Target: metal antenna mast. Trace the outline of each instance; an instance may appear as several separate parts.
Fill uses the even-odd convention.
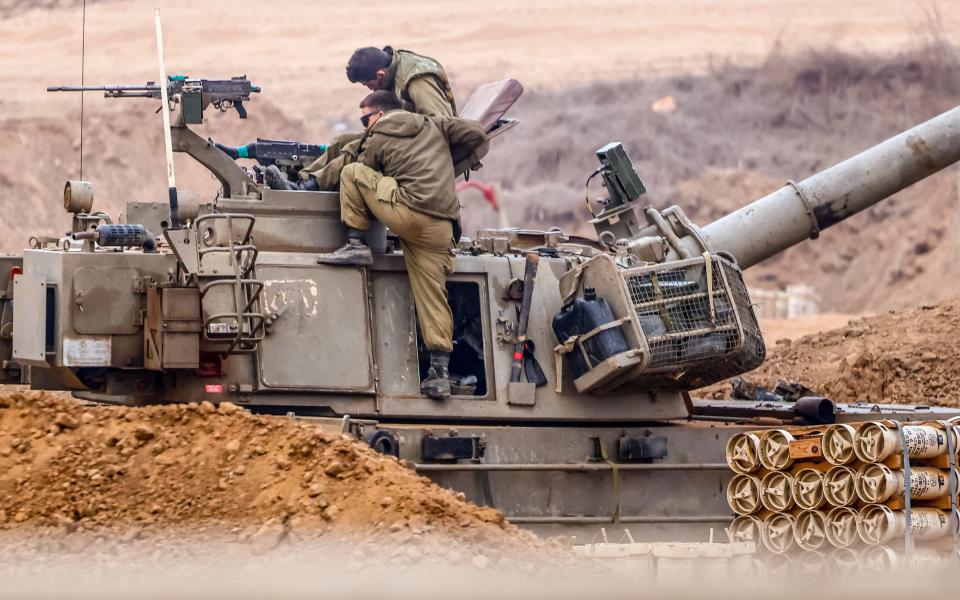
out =
[[[156,7],[155,12],[159,75],[158,83],[161,95],[161,111],[163,116],[164,138],[166,152],[170,217],[170,229],[180,229],[180,223],[177,192],[174,172],[173,153],[170,126],[170,108],[168,94],[168,81],[165,67],[161,24],[160,9]]]
[[[81,90],[80,111],[80,139],[79,156],[80,168],[79,179],[83,181],[83,143],[84,121],[84,94]],[[85,24],[86,0],[83,0],[82,13],[82,33],[81,56],[81,87],[85,86]]]

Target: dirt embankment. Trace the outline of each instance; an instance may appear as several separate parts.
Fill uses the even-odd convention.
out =
[[[528,552],[564,554],[556,547],[506,522],[499,512],[467,503],[461,495],[438,487],[392,458],[376,453],[351,437],[323,433],[307,423],[280,417],[254,416],[227,403],[217,408],[209,404],[132,408],[92,406],[38,392],[0,395],[0,547],[13,533],[38,530],[33,540],[50,550],[79,552],[102,543],[108,534],[112,544],[150,544],[184,535],[217,540],[236,553],[260,555],[282,545],[321,541],[326,544],[376,545],[380,559],[440,560],[485,568],[506,556],[517,557]],[[22,534],[14,548],[25,547]]]
[[[845,326],[831,331],[805,336],[795,341],[779,340],[768,349],[768,358],[761,367],[744,376],[752,382],[771,387],[779,380],[797,381],[838,402],[889,403],[960,406],[960,338],[956,335],[960,327],[960,298],[947,302],[853,320]],[[725,397],[730,393],[729,384],[723,383],[701,390],[702,396]]]

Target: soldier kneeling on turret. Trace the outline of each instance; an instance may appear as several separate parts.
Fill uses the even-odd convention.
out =
[[[399,237],[424,341],[431,354],[428,376],[421,384],[422,393],[432,398],[443,399],[449,397],[448,365],[452,344],[453,322],[445,285],[447,275],[453,272],[453,249],[459,236],[459,204],[455,189],[452,153],[470,153],[485,141],[485,132],[479,124],[453,117],[429,117],[403,110],[399,99],[391,91],[381,90],[368,95],[360,104],[361,121],[366,131],[360,143],[356,161],[346,165],[340,171],[341,218],[348,229],[348,242],[339,249],[318,259],[320,264],[369,265],[374,260],[366,239],[370,218],[375,217]]]

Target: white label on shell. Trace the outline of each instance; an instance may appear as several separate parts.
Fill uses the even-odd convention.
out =
[[[71,367],[106,367],[111,365],[112,336],[86,336],[81,338],[63,338],[63,365]]]

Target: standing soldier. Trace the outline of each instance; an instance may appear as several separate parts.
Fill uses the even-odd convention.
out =
[[[366,130],[360,144],[357,161],[346,165],[340,171],[341,218],[348,229],[348,242],[341,248],[318,259],[320,264],[369,265],[374,260],[365,236],[372,216],[399,236],[423,338],[430,353],[430,369],[421,386],[421,393],[435,399],[446,399],[450,394],[448,366],[452,344],[453,324],[445,287],[446,277],[453,269],[454,226],[459,220],[459,204],[455,189],[451,151],[471,152],[485,141],[485,133],[480,125],[454,117],[428,117],[401,109],[401,102],[391,91],[379,90],[370,94],[360,103],[361,121]]]

